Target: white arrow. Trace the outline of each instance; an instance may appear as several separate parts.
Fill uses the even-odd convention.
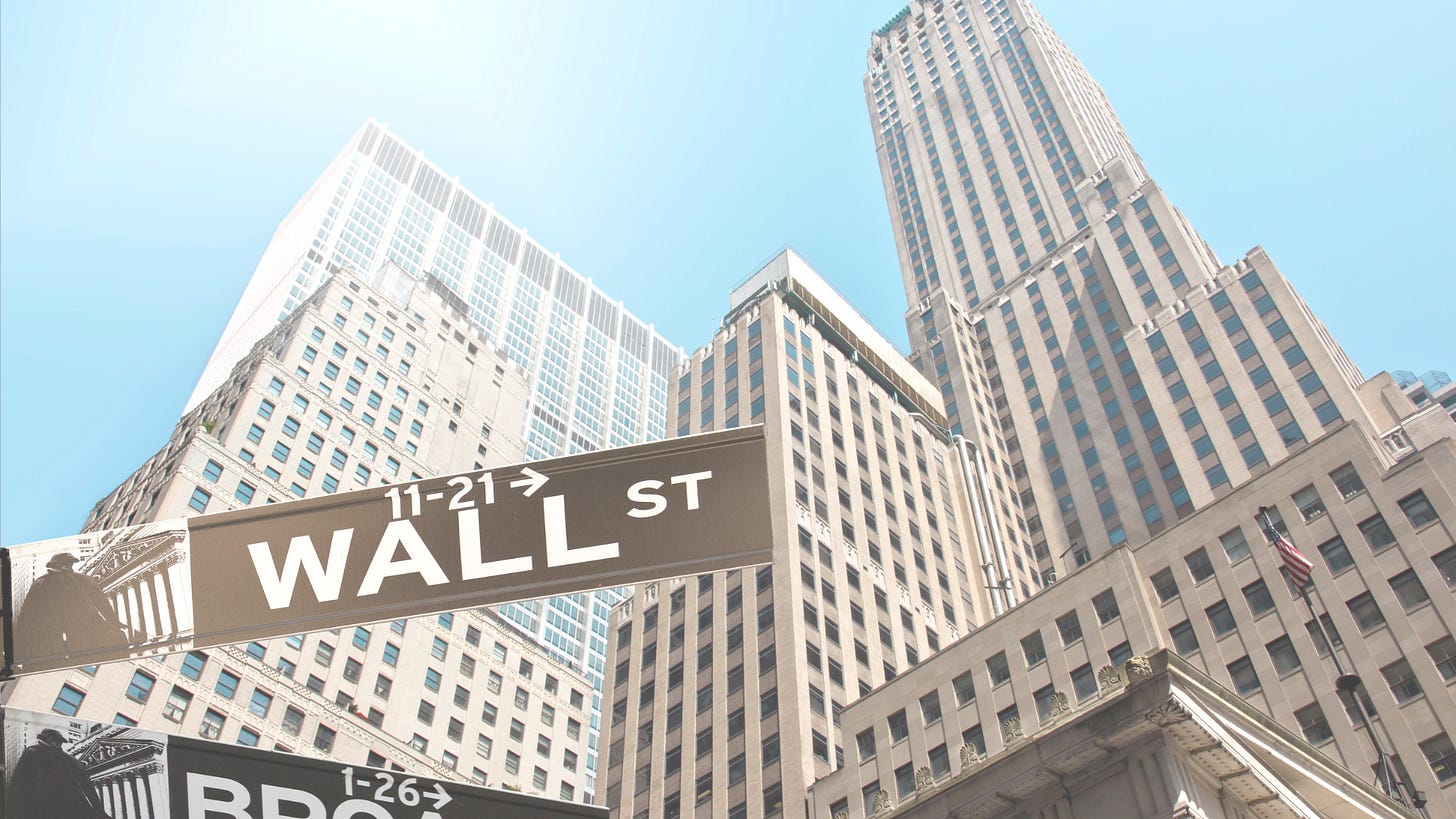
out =
[[[522,473],[525,477],[511,482],[509,485],[514,488],[523,486],[528,487],[523,493],[524,497],[529,497],[546,484],[549,479],[546,475],[540,473],[528,467],[521,467]]]
[[[448,794],[441,783],[437,782],[434,785],[434,791],[433,795],[434,803],[434,808],[437,810],[452,801],[452,797]]]

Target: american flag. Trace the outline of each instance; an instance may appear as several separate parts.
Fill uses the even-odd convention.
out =
[[[1290,579],[1297,589],[1302,589],[1311,582],[1313,563],[1298,550],[1287,537],[1278,531],[1266,511],[1261,508],[1260,521],[1263,532],[1269,542],[1279,553]]]

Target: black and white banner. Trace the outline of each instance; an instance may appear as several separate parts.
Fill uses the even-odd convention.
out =
[[[4,739],[4,815],[10,819],[359,819],[569,819],[580,817],[606,818],[607,809],[318,759],[80,720],[63,716],[6,709],[0,716],[0,732]]]

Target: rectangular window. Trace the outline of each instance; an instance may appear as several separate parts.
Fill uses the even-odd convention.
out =
[[[1347,606],[1363,633],[1385,624],[1385,619],[1374,598],[1369,592],[1365,592],[1347,601]]]
[[[1249,658],[1245,656],[1229,664],[1227,669],[1236,692],[1242,695],[1247,695],[1260,690],[1261,685],[1253,665]]]
[[[1382,668],[1381,672],[1398,703],[1405,703],[1421,695],[1423,691],[1408,660],[1403,658]]]
[[[1004,652],[999,652],[986,660],[987,669],[993,686],[998,686],[1010,681],[1011,675],[1007,658]]]
[[[1113,591],[1108,589],[1094,597],[1092,601],[1100,623],[1105,626],[1120,617],[1120,611]]]
[[[1075,611],[1069,611],[1055,620],[1057,625],[1063,646],[1070,646],[1080,641],[1083,636],[1078,617]]]
[[[85,692],[64,683],[52,707],[52,711],[69,716],[75,716],[85,696]]]

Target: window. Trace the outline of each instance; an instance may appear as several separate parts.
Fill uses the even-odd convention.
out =
[[[1078,617],[1075,611],[1070,611],[1055,620],[1057,625],[1063,646],[1070,646],[1080,641],[1083,636]]]
[[[1439,519],[1423,491],[1418,491],[1401,499],[1398,503],[1410,522],[1413,528],[1420,528]]]
[[[1403,658],[1382,668],[1381,672],[1398,703],[1405,703],[1421,695],[1423,691],[1408,660]]]
[[[1273,609],[1275,605],[1271,594],[1264,581],[1260,579],[1243,587],[1242,591],[1251,610],[1256,616],[1261,615]]]
[[[929,726],[939,722],[942,716],[941,707],[938,692],[932,691],[920,698],[920,706],[925,726]]]
[[[1389,579],[1389,582],[1404,610],[1409,611],[1422,604],[1428,602],[1430,598],[1423,585],[1413,570],[1408,569]]]
[[[1442,551],[1432,557],[1433,562],[1439,571],[1449,587],[1456,588],[1456,545]]]
[[[1318,550],[1329,568],[1331,574],[1336,574],[1354,565],[1354,561],[1342,537],[1336,536],[1330,540],[1318,546]]]
[[[873,729],[871,728],[863,731],[856,736],[856,742],[860,761],[864,761],[872,758],[876,756],[876,744]]]
[[[1250,555],[1250,548],[1242,530],[1236,528],[1220,536],[1220,543],[1225,551],[1230,563],[1236,563]]]
[[[1300,513],[1302,519],[1307,523],[1325,514],[1326,509],[1314,486],[1310,485],[1295,492],[1292,498]]]
[[[1372,595],[1367,591],[1347,601],[1347,606],[1363,633],[1385,624],[1385,619]]]
[[[1113,591],[1108,589],[1094,597],[1092,601],[1100,623],[1105,626],[1120,617],[1120,611]]]
[[[1301,663],[1294,645],[1288,636],[1284,635],[1268,643],[1266,647],[1277,673],[1282,676],[1301,667]]]
[[[998,686],[1009,681],[1011,677],[1008,661],[1004,652],[999,652],[986,661],[987,669],[993,686]]]
[[[204,713],[198,731],[200,736],[210,739],[217,739],[220,735],[226,719],[223,715],[212,709],[207,709]]]
[[[199,680],[203,669],[207,660],[207,654],[196,651],[191,651],[183,659],[181,670],[183,675],[194,680]]]
[[[246,726],[242,726],[239,730],[237,741],[238,745],[253,747],[257,747],[260,737],[257,731]]]
[[[908,721],[904,710],[902,709],[890,715],[888,719],[889,730],[892,743],[897,743],[907,738],[909,733],[908,728]]]
[[[1226,601],[1220,601],[1205,609],[1205,613],[1216,636],[1221,637],[1235,630],[1236,624],[1230,609]]]
[[[1456,746],[1444,732],[1425,741],[1420,743],[1420,747],[1439,782],[1444,783],[1456,778]]]
[[[227,699],[232,699],[235,695],[240,679],[237,675],[228,670],[224,670],[219,673],[218,679],[215,685],[215,692]]]
[[[64,683],[51,709],[58,713],[69,716],[75,716],[85,696],[85,692]]]
[[[1351,463],[1347,463],[1330,473],[1330,476],[1343,499],[1349,499],[1364,491],[1365,487],[1357,471]]]
[[[1150,580],[1161,602],[1165,603],[1178,597],[1179,591],[1171,569],[1165,568],[1151,576]]]
[[[1021,638],[1021,645],[1027,666],[1032,667],[1044,661],[1046,657],[1044,644],[1040,630]]]
[[[313,744],[315,748],[327,752],[331,752],[337,732],[329,726],[319,725],[316,730]]]
[[[915,789],[913,763],[907,763],[895,769],[895,775],[897,794],[901,800],[912,794]]]
[[[1185,556],[1185,561],[1195,582],[1200,583],[1213,575],[1213,566],[1206,552],[1202,547]]]
[[[1456,640],[1449,635],[1426,646],[1426,650],[1442,679],[1448,682],[1456,679]]]
[[[1297,722],[1306,740],[1312,744],[1318,745],[1333,738],[1333,733],[1327,720],[1319,704],[1313,703],[1295,712]]]
[[[190,508],[200,513],[206,511],[207,505],[211,497],[210,493],[200,487],[195,487],[188,504]]]
[[[1227,669],[1237,694],[1247,695],[1260,690],[1261,686],[1256,672],[1250,659],[1245,656],[1228,665]]]
[[[964,706],[971,702],[975,699],[975,695],[974,680],[972,672],[967,672],[953,679],[953,685],[958,706]]]
[[[1199,650],[1199,646],[1196,634],[1189,619],[1170,627],[1170,633],[1176,651],[1183,656],[1187,656]]]
[[[174,685],[163,708],[163,717],[170,721],[180,723],[184,718],[193,698],[192,693],[178,686]]]
[[[294,736],[298,736],[301,732],[305,716],[302,711],[292,706],[288,706],[285,711],[281,721],[281,726],[285,733]]]
[[[1074,691],[1079,702],[1097,693],[1099,687],[1092,666],[1087,663],[1071,671]]]
[[[255,689],[250,701],[248,708],[249,712],[260,717],[266,717],[270,711],[273,698],[271,694],[260,689]]]
[[[1360,529],[1372,551],[1379,551],[1395,543],[1395,538],[1383,516],[1378,514],[1358,524]]]

